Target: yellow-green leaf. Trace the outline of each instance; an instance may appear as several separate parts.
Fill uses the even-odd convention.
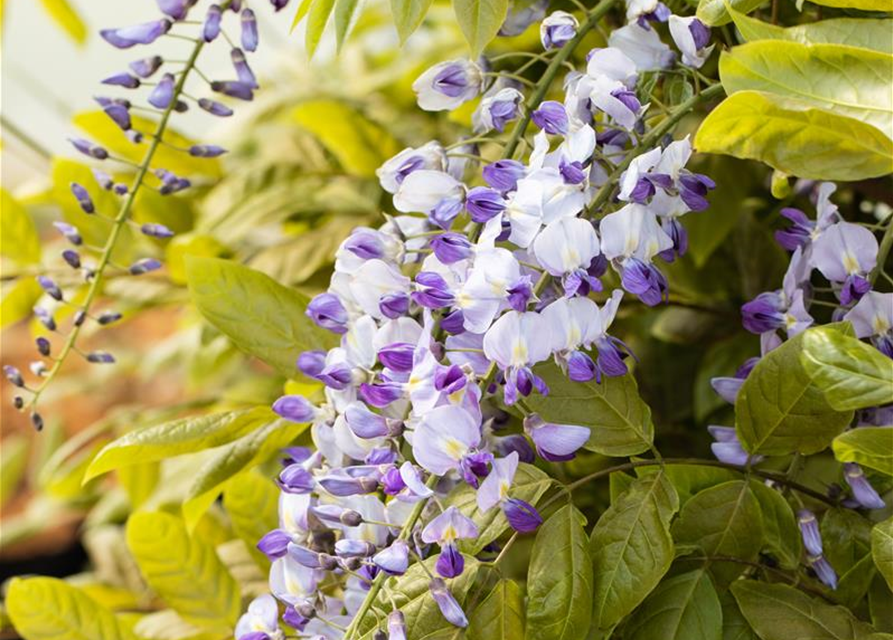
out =
[[[184,454],[205,450],[239,439],[275,419],[275,415],[268,407],[259,407],[252,410],[242,410],[183,418],[130,432],[105,446],[93,460],[87,470],[86,481],[109,471],[130,465],[146,463]]]
[[[5,602],[7,611],[18,633],[28,640],[136,640],[136,636],[109,611],[76,588],[58,579],[46,577],[25,578],[15,578],[10,585]]]
[[[335,0],[312,0],[307,17],[305,43],[308,54],[312,57],[317,48],[335,4]]]
[[[401,43],[405,42],[408,37],[419,27],[427,14],[433,0],[390,0],[390,6],[392,15]]]
[[[882,427],[865,427],[853,429],[838,436],[833,440],[832,447],[836,458],[842,462],[854,462],[893,477],[893,425]]]
[[[0,188],[0,209],[3,213],[0,217],[0,255],[11,259],[21,265],[40,263],[41,249],[38,234],[31,218],[26,209],[5,189]]]
[[[153,166],[162,167],[178,175],[189,177],[196,175],[219,177],[222,173],[220,161],[215,158],[197,158],[178,150],[191,147],[195,142],[168,125],[164,134],[164,139],[169,145],[159,145],[153,157]],[[94,141],[120,156],[138,164],[142,161],[147,151],[147,143],[133,144],[119,127],[102,111],[89,111],[76,114],[73,118],[73,123],[88,134]],[[133,128],[144,133],[147,137],[155,131],[158,122],[142,116],[131,115]]]
[[[739,32],[746,41],[769,40],[786,40],[808,45],[825,43],[847,45],[851,47],[859,47],[893,55],[893,39],[890,35],[893,31],[893,19],[872,19],[838,18],[808,23],[786,28],[781,27],[750,17],[731,8],[729,12]]]
[[[335,31],[337,47],[339,52],[348,36],[357,15],[357,11],[360,6],[360,0],[336,0],[334,12]]]
[[[332,100],[311,100],[300,104],[293,110],[293,117],[302,127],[314,135],[338,161],[346,172],[363,177],[373,177],[377,168],[387,159],[400,150],[396,142],[389,133],[343,102]],[[327,0],[314,0],[318,2]]]
[[[846,9],[856,9],[864,11],[876,11],[889,13],[893,11],[893,1],[889,0],[811,0],[813,3],[825,6]]]
[[[801,359],[804,368],[824,394],[829,404],[836,409],[842,411],[872,407],[893,402],[893,361],[872,346],[828,327],[816,327],[803,333],[803,351]]]
[[[696,16],[703,22],[709,26],[717,26],[725,24],[731,21],[731,17],[727,9],[727,5],[738,11],[747,14],[763,4],[764,0],[720,0],[696,0],[697,6]]]
[[[301,0],[296,11],[294,18],[290,27],[290,32],[294,31],[294,30],[300,22],[308,13],[312,4],[313,0]]]
[[[757,91],[741,91],[727,98],[708,115],[697,133],[695,145],[702,152],[723,153],[742,158],[759,160],[788,174],[810,179],[853,180],[883,176],[893,171],[893,142],[878,129],[857,120],[814,108],[805,103]]]
[[[305,315],[309,299],[296,290],[282,285],[264,274],[234,262],[220,259],[187,255],[185,259],[187,279],[191,297],[206,320],[227,336],[240,349],[259,358],[287,377],[297,374],[296,359],[304,350],[325,349],[337,343],[336,335],[318,327]]]
[[[480,55],[487,44],[495,38],[506,17],[508,9],[508,0],[452,0],[453,8],[461,30],[471,49],[471,57],[475,58]]]
[[[41,0],[43,7],[56,23],[78,44],[85,44],[87,37],[87,29],[85,24],[71,4],[66,0]]]
[[[256,544],[264,535],[277,526],[279,491],[271,478],[257,472],[241,473],[226,485],[223,498],[224,506],[230,518],[234,531],[245,543],[256,562],[265,572],[269,570],[270,563],[266,556],[256,548]]]
[[[839,44],[802,44],[798,42],[777,40],[760,40],[730,49],[722,54],[720,61],[720,76],[727,94],[749,90],[766,92],[795,99],[813,107],[858,120],[878,128],[889,137],[893,137],[893,93],[890,89],[890,79],[893,75],[893,55]]]
[[[202,540],[189,535],[182,520],[171,514],[160,512],[138,512],[129,518],[126,529],[127,544],[137,563],[143,576],[155,592],[185,620],[202,628],[226,632],[234,626],[240,614],[240,594],[238,585],[217,556],[213,547]]]
[[[10,497],[14,495],[23,477],[27,466],[30,449],[28,441],[25,437],[19,434],[13,434],[3,439],[0,449],[0,508],[4,505]]]
[[[43,294],[43,290],[34,278],[24,278],[10,285],[0,302],[0,328],[4,328],[30,316],[33,307]]]
[[[276,455],[278,451],[288,445],[304,431],[310,424],[297,424],[282,420],[276,420],[245,436],[220,448],[198,471],[188,491],[182,507],[187,526],[191,529],[196,525],[201,517],[219,496],[227,482],[241,472],[249,470]]]

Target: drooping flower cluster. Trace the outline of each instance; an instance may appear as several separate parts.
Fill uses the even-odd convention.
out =
[[[132,183],[116,182],[111,174],[119,169],[92,167],[95,186],[120,198],[120,211],[98,212],[89,188],[72,181],[70,189],[81,210],[88,215],[105,214],[110,220],[108,240],[101,249],[86,244],[79,229],[68,222],[58,221],[53,225],[72,247],[62,251],[62,258],[74,274],[58,281],[76,287],[88,282],[89,290],[84,304],[69,299],[60,284],[46,275],[36,277],[46,296],[34,309],[35,316],[50,332],[59,333],[64,341],[50,367],[41,359],[31,364],[32,374],[43,379],[36,388],[29,386],[20,372],[12,367],[5,367],[6,378],[30,397],[16,396],[13,403],[20,410],[28,409],[35,428],[42,429],[43,419],[37,408],[39,396],[70,353],[80,353],[91,364],[108,364],[116,362],[114,356],[106,351],[83,352],[74,345],[81,328],[87,321],[106,326],[118,321],[123,315],[112,310],[94,314],[90,306],[99,290],[105,272],[111,268],[111,257],[122,226],[129,225],[146,237],[165,240],[175,235],[171,229],[159,223],[138,224],[131,219],[131,209],[140,188],[152,188],[165,197],[191,187],[190,179],[152,162],[158,145],[173,146],[163,138],[170,114],[188,111],[194,105],[215,116],[226,117],[234,114],[225,97],[252,101],[254,91],[260,87],[243,51],[256,51],[259,40],[255,13],[240,0],[228,0],[207,6],[197,39],[175,30],[196,24],[189,19],[198,0],[156,0],[162,17],[152,21],[125,27],[101,30],[100,36],[115,48],[128,50],[139,45],[150,45],[166,35],[194,42],[192,55],[187,61],[167,60],[156,54],[130,61],[127,70],[115,73],[101,81],[104,86],[132,90],[151,88],[145,98],[149,106],[142,106],[126,97],[95,96],[96,102],[133,145],[145,149],[144,161],[137,167]],[[232,47],[231,56],[235,80],[207,81],[206,90],[221,95],[220,99],[205,97],[194,99],[184,89],[203,47],[217,39],[233,42],[224,32],[226,14],[239,18],[241,47]],[[129,168],[134,163],[117,157],[107,149],[87,139],[76,137],[70,139],[74,149],[94,161],[123,164]],[[144,257],[123,268],[122,274],[138,276],[158,270],[163,266],[156,257]],[[209,144],[195,144],[178,150],[196,158],[215,158],[227,152],[221,147]],[[161,119],[155,131],[143,131],[135,123],[134,110],[149,111]],[[74,308],[69,335],[61,334],[56,318],[57,310],[64,305]],[[41,358],[52,358],[53,346],[47,338],[39,337],[36,344]],[[272,0],[275,9],[283,9],[288,0]]]
[[[884,355],[893,359],[893,293],[882,293],[872,289],[872,273],[878,263],[879,243],[873,232],[866,226],[844,220],[830,198],[836,189],[833,183],[820,183],[812,187],[816,211],[815,221],[799,209],[784,208],[780,214],[793,224],[775,233],[776,241],[792,255],[780,290],[761,293],[741,307],[744,328],[761,337],[761,357],[783,344],[782,334],[789,340],[815,323],[810,311],[817,293],[811,281],[816,271],[827,280],[837,303],[819,302],[833,307],[832,320],[850,322],[858,338],[867,339]],[[837,587],[837,574],[822,554],[822,543],[815,514],[801,509],[798,518],[809,563],[819,579],[833,589]],[[853,508],[880,509],[886,506],[857,463],[845,463],[842,476],[851,494],[842,504]],[[716,441],[710,447],[720,461],[739,466],[759,462],[763,456],[747,454],[732,427],[710,426],[709,431]],[[734,377],[713,378],[712,384],[715,391],[727,402],[734,404],[740,389],[760,358],[751,358],[740,367]],[[869,419],[862,424],[880,426],[889,423],[889,408],[878,407],[867,411]]]
[[[602,383],[605,378],[627,374],[630,349],[609,330],[626,293],[651,306],[668,298],[668,282],[657,264],[686,253],[687,241],[681,216],[706,209],[711,180],[685,168],[693,150],[687,138],[656,148],[641,148],[649,133],[642,120],[649,107],[637,98],[639,72],[658,67],[638,54],[659,39],[648,20],[667,20],[670,14],[662,4],[645,19],[635,13],[626,38],[590,53],[584,70],[570,72],[564,80],[564,98],[527,107],[520,85],[492,70],[489,61],[455,60],[434,65],[414,83],[420,107],[430,111],[451,110],[480,97],[473,121],[479,137],[509,130],[521,141],[529,120],[540,129],[526,151],[487,163],[470,144],[457,154],[435,142],[402,151],[379,168],[378,177],[398,213],[378,229],[358,228],[339,247],[329,289],[312,300],[306,312],[313,322],[341,338],[337,348],[302,353],[296,364],[302,374],[325,385],[324,401],[315,403],[294,394],[276,400],[272,409],[285,420],[310,424],[315,450],[292,450],[280,475],[280,526],[266,535],[257,546],[272,559],[270,590],[286,607],[284,622],[305,635],[333,638],[356,632],[356,617],[378,576],[403,575],[414,561],[437,557],[429,570],[430,592],[446,619],[460,628],[468,623],[447,582],[466,570],[461,542],[481,535],[470,515],[439,499],[461,484],[475,490],[478,513],[499,510],[517,533],[533,532],[543,520],[535,507],[512,494],[513,483],[522,463],[569,460],[591,438],[588,427],[549,423],[528,408],[524,397],[550,392],[538,369],[550,360],[572,381]],[[543,47],[553,54],[575,38],[579,24],[574,17],[560,11],[542,22]],[[690,59],[710,53],[702,36],[677,39]],[[389,639],[405,638],[399,610],[388,618]],[[661,42],[660,66],[672,65],[675,55]],[[524,418],[508,428],[502,403]],[[618,195],[594,204],[601,189]]]

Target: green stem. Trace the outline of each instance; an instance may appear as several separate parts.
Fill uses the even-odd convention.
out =
[[[630,462],[603,469],[583,477],[567,485],[565,489],[572,491],[594,480],[607,476],[616,471],[626,471],[641,467],[665,465],[687,465],[704,466],[728,469],[743,474],[747,472],[740,467],[718,461],[693,458],[666,458],[662,460],[646,460]],[[837,501],[812,489],[787,478],[781,473],[751,468],[750,473],[789,487],[816,500],[820,501],[833,507],[838,505]]]
[[[893,245],[893,216],[890,216],[887,221],[886,228],[880,244],[876,265],[869,278],[870,284],[874,284],[879,274],[883,271],[885,263]]]
[[[112,255],[123,229],[129,218],[136,198],[150,169],[151,163],[166,129],[170,117],[177,103],[190,71],[194,68],[197,59],[205,43],[200,39],[195,42],[195,46],[175,86],[171,102],[162,114],[148,147],[146,154],[138,167],[134,182],[119,212],[113,221],[112,228],[104,246],[88,290],[80,309],[86,315],[99,294],[104,278],[104,273],[111,261]],[[27,403],[26,408],[35,408],[41,395],[57,376],[70,353],[75,349],[75,343],[85,322],[73,326],[63,345],[55,362]],[[226,9],[232,0],[227,0],[220,5],[222,9]]]
[[[343,640],[351,640],[359,630],[362,621],[375,601],[387,578],[385,572],[379,572],[372,584],[360,608],[345,632]],[[400,532],[397,539],[406,541],[409,537],[428,501],[424,499],[417,502]],[[439,476],[431,475],[426,483],[427,487],[433,489],[439,480]]]

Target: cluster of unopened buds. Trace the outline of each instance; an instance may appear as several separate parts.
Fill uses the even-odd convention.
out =
[[[800,209],[784,208],[780,213],[793,224],[775,233],[777,242],[792,255],[780,290],[762,293],[741,307],[743,325],[749,331],[760,336],[762,357],[783,343],[782,334],[789,340],[815,324],[809,308],[814,304],[833,305],[832,320],[850,322],[857,338],[869,340],[886,357],[893,358],[893,293],[882,293],[872,289],[872,274],[878,266],[879,243],[874,233],[863,225],[843,220],[831,197],[837,187],[832,183],[807,183],[804,188],[814,196],[816,215],[814,221]],[[808,510],[801,510],[798,517],[810,564],[819,579],[833,589],[837,586],[837,575],[822,553],[822,545],[816,516]],[[882,509],[886,504],[866,478],[858,463],[845,463],[843,476],[852,496],[842,502],[843,506],[868,509]],[[741,466],[759,462],[762,457],[749,455],[738,440],[733,427],[712,426],[708,428],[716,441],[712,445],[713,454],[723,462]],[[715,391],[726,401],[734,404],[741,386],[761,358],[754,357],[745,362],[732,377],[713,378],[712,383]],[[859,426],[888,426],[893,418],[893,409],[888,406],[861,411]],[[816,301],[817,293],[812,283],[815,270],[828,282],[835,302]],[[840,493],[840,487],[832,487],[835,492]]]
[[[46,296],[34,309],[35,316],[49,332],[60,335],[63,343],[56,358],[52,343],[45,336],[36,339],[40,359],[31,364],[31,372],[43,381],[36,387],[29,386],[20,371],[8,365],[4,371],[6,378],[23,392],[14,398],[16,408],[29,410],[34,427],[41,430],[44,420],[36,408],[40,394],[72,350],[94,364],[115,363],[115,356],[105,351],[82,352],[75,344],[81,327],[90,320],[102,327],[117,322],[123,315],[112,310],[95,314],[90,307],[99,291],[101,280],[110,267],[124,275],[138,276],[161,269],[162,263],[155,257],[140,258],[128,266],[113,265],[111,258],[122,225],[129,225],[148,238],[167,239],[174,235],[173,231],[159,223],[138,224],[131,219],[131,208],[140,188],[152,188],[165,197],[183,191],[191,186],[190,180],[152,162],[156,147],[162,144],[197,158],[215,158],[225,153],[225,149],[215,145],[195,144],[185,148],[175,147],[163,139],[170,114],[188,111],[193,104],[214,116],[227,117],[234,113],[227,98],[250,101],[259,85],[243,53],[256,51],[259,41],[255,13],[241,0],[229,0],[207,6],[197,37],[173,31],[181,27],[188,28],[197,23],[188,20],[198,0],[156,0],[163,18],[127,27],[101,30],[101,37],[115,48],[128,50],[139,45],[150,45],[165,36],[193,42],[193,55],[186,61],[167,60],[158,55],[133,60],[126,71],[115,73],[102,81],[102,85],[132,90],[148,87],[147,106],[138,105],[129,98],[101,96],[94,97],[102,110],[124,133],[129,142],[147,149],[144,161],[138,166],[85,138],[70,138],[73,148],[94,162],[117,163],[134,170],[131,185],[115,180],[112,169],[92,167],[95,187],[73,182],[69,188],[84,214],[100,217],[105,213],[110,226],[109,238],[102,248],[89,245],[75,225],[60,220],[53,225],[71,246],[60,255],[77,277],[63,277],[73,290],[85,283],[89,286],[85,303],[79,303],[63,290],[62,279],[41,275],[36,277]],[[230,43],[235,80],[210,81],[196,68],[198,55],[204,46],[219,39]],[[99,212],[90,192],[96,187],[121,198],[120,212]],[[222,101],[207,97],[195,98],[186,92],[186,79],[195,70],[212,94],[225,96]],[[140,130],[135,126],[131,111],[145,112],[161,119],[155,132]],[[240,20],[240,49],[225,31],[227,13]],[[71,308],[71,327],[66,335],[60,329],[55,315],[62,306]],[[283,9],[289,0],[272,0],[275,10]]]
[[[485,163],[472,142],[446,149],[436,142],[402,151],[379,168],[378,177],[398,213],[378,229],[358,228],[340,245],[329,289],[311,300],[306,313],[317,325],[341,337],[339,346],[326,351],[305,351],[296,362],[301,373],[325,385],[325,401],[315,404],[300,395],[283,395],[272,407],[285,420],[310,424],[315,449],[290,449],[280,476],[280,524],[257,545],[272,561],[269,594],[254,601],[235,632],[239,640],[282,638],[277,601],[286,607],[282,620],[302,637],[357,638],[366,599],[376,579],[404,574],[415,561],[428,573],[431,594],[447,621],[461,628],[468,622],[447,581],[462,575],[466,564],[458,542],[480,536],[474,520],[439,499],[461,484],[474,488],[479,512],[499,509],[515,532],[532,533],[543,520],[533,505],[509,495],[520,463],[570,460],[590,438],[589,427],[549,423],[526,408],[525,397],[550,391],[533,367],[552,359],[571,381],[596,383],[626,373],[630,348],[608,332],[625,294],[653,306],[668,298],[668,284],[656,261],[671,261],[686,251],[687,239],[681,216],[706,209],[711,179],[685,169],[693,150],[687,138],[652,148],[641,148],[647,132],[642,119],[648,108],[636,95],[640,73],[673,66],[675,55],[650,25],[669,19],[684,64],[699,67],[710,52],[708,31],[697,19],[672,16],[662,4],[630,9],[630,24],[612,34],[608,47],[590,51],[584,71],[571,71],[564,80],[564,98],[526,107],[519,84],[491,72],[487,61],[458,60],[437,64],[413,84],[422,110],[450,110],[481,96],[474,118],[477,139],[529,119],[540,129],[526,155]],[[572,15],[559,11],[542,21],[542,44],[552,54],[576,38],[578,23]],[[406,638],[402,613],[395,607],[375,638]],[[502,403],[523,414],[523,432],[509,433]],[[617,187],[616,199],[593,207],[598,190]],[[616,167],[634,155],[625,171]],[[601,305],[589,296],[602,293]]]

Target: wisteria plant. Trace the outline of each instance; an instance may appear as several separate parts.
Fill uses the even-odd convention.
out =
[[[354,228],[337,248],[330,280],[310,297],[234,260],[186,254],[185,278],[193,304],[212,327],[288,381],[272,403],[184,417],[127,433],[88,459],[82,481],[206,450],[184,500],[173,509],[135,509],[126,523],[126,544],[158,606],[149,615],[112,613],[73,586],[47,578],[15,579],[5,605],[16,629],[29,640],[53,637],[413,640],[440,638],[558,640],[880,639],[892,637],[893,525],[887,495],[893,485],[893,281],[885,270],[893,242],[891,209],[869,202],[848,220],[831,179],[860,180],[887,175],[891,167],[889,124],[875,119],[874,109],[890,111],[890,76],[861,85],[860,68],[893,71],[893,50],[880,36],[889,19],[843,17],[786,28],[747,17],[754,3],[702,1],[696,14],[682,3],[605,0],[548,8],[546,3],[456,2],[456,16],[476,55],[439,61],[411,83],[418,107],[465,124],[456,137],[419,143],[388,158],[375,173],[384,198],[378,223]],[[66,222],[56,226],[73,246],[62,257],[89,285],[77,301],[47,275],[37,277],[48,299],[75,307],[58,356],[42,336],[37,348],[53,364],[35,368],[37,387],[11,366],[5,374],[21,392],[14,402],[42,427],[38,401],[72,351],[94,364],[114,362],[106,351],[80,352],[77,339],[85,323],[111,324],[119,314],[94,310],[121,234],[142,188],[168,195],[190,187],[189,179],[155,163],[171,116],[194,105],[216,116],[231,115],[230,100],[251,100],[259,85],[244,56],[259,46],[255,15],[245,2],[159,2],[165,18],[101,34],[121,50],[197,28],[191,56],[180,64],[149,56],[103,82],[130,89],[152,85],[147,101],[159,120],[153,133],[132,126],[130,99],[98,98],[106,114],[146,153],[128,186],[96,168],[97,184],[123,198],[100,254],[88,259],[79,230]],[[685,280],[684,269],[699,241],[720,244],[704,231],[727,223],[710,202],[739,177],[712,175],[695,151],[723,152],[772,166],[774,254],[784,260],[783,279],[753,292],[724,325],[755,335],[744,347],[710,352],[708,375],[670,381],[681,396],[697,385],[712,385],[704,447],[681,454],[638,390],[655,359],[640,352],[642,319],[672,308],[683,330],[710,312],[710,285]],[[313,1],[298,7],[310,34],[333,13],[339,44],[355,19],[355,3]],[[826,73],[853,74],[856,102],[805,88],[803,76],[835,59],[850,62]],[[230,44],[236,80],[205,79],[195,63],[213,40]],[[236,578],[220,543],[234,538],[249,545],[249,563],[268,572],[264,583]],[[394,3],[395,22],[405,25],[425,18],[427,3]],[[104,163],[121,159],[92,141],[74,139],[76,150]],[[194,158],[216,158],[224,149],[208,142],[178,149]],[[89,189],[74,182],[70,190],[86,214],[96,215]],[[59,331],[54,310],[40,304],[34,314],[51,331]],[[151,256],[127,267],[134,276],[164,267]],[[163,240],[174,233],[159,223],[142,223],[141,233]],[[499,44],[526,32],[539,34],[535,43]],[[238,18],[242,42],[233,44],[225,28]],[[185,90],[194,71],[206,98]],[[874,1],[853,8],[890,11]],[[747,44],[734,46],[729,23]],[[827,134],[811,146],[813,128]],[[709,111],[695,137],[692,124]]]

